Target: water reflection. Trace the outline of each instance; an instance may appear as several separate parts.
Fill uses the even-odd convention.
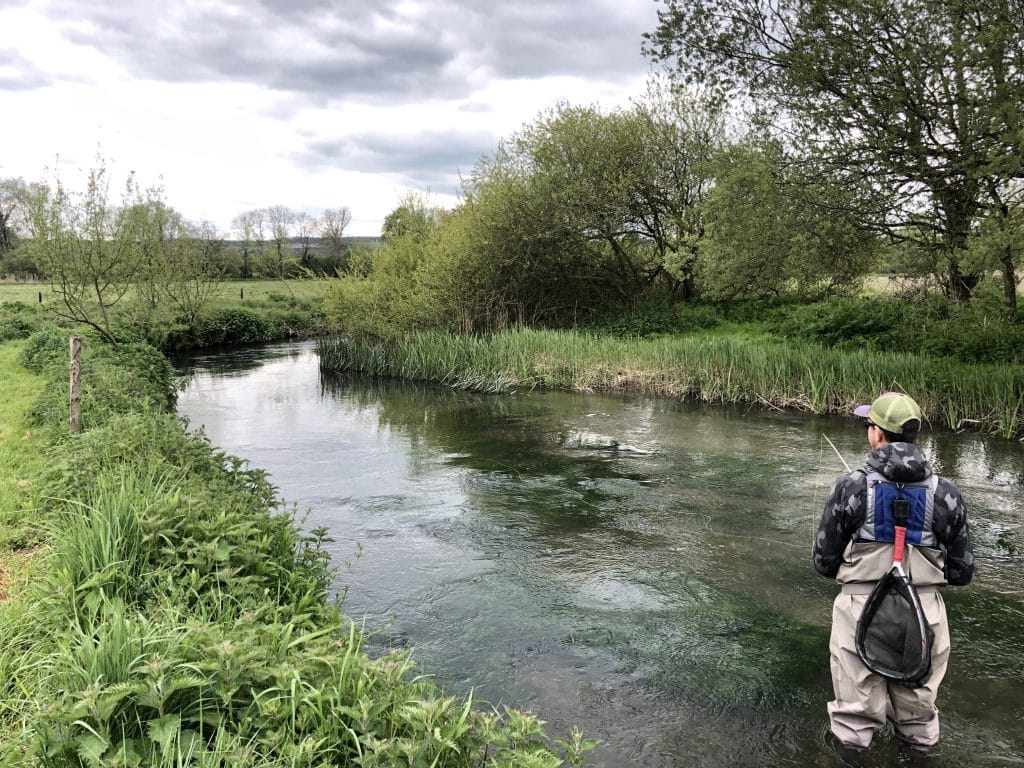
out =
[[[825,741],[824,704],[830,696],[827,643],[830,603],[836,586],[812,573],[808,553],[821,505],[842,465],[823,437],[826,433],[849,463],[860,464],[866,451],[863,430],[851,419],[818,419],[784,413],[704,408],[671,402],[555,393],[484,396],[407,383],[319,375],[311,344],[296,344],[235,353],[190,360],[182,368],[192,376],[178,406],[219,445],[269,470],[285,499],[311,508],[310,523],[332,529],[338,561],[350,559],[358,541],[365,554],[339,582],[350,586],[345,609],[378,630],[373,647],[412,645],[422,666],[460,692],[473,688],[483,700],[532,708],[561,733],[576,723],[606,740],[591,761],[599,766],[797,766],[834,764]],[[954,637],[954,657],[941,700],[946,737],[939,765],[1024,765],[1021,634],[1022,518],[1020,445],[973,436],[931,435],[923,447],[964,488],[976,534],[979,563],[977,585],[946,593]],[[890,743],[870,758],[881,766],[893,757]]]

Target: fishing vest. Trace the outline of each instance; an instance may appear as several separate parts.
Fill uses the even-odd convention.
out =
[[[866,472],[867,499],[865,519],[856,535],[856,540],[883,543],[893,543],[895,539],[896,516],[894,512],[894,502],[901,498],[905,500],[909,514],[903,524],[906,529],[906,543],[918,547],[936,547],[938,543],[933,531],[934,501],[939,477],[934,474],[922,481],[901,483],[893,481],[876,471]]]
[[[893,502],[902,495],[908,504],[906,543],[913,545],[907,554],[904,566],[913,583],[919,587],[946,584],[943,552],[933,531],[935,497],[938,484],[938,476],[934,475],[920,482],[895,483],[877,471],[861,470],[866,477],[865,519],[846,547],[836,578],[846,591],[853,585],[866,585],[866,595],[874,582],[881,578],[892,566],[896,519],[893,513]]]

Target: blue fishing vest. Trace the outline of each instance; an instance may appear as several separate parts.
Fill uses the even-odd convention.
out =
[[[905,523],[906,531],[906,543],[914,546],[937,547],[938,543],[933,531],[934,499],[939,477],[934,474],[925,480],[912,483],[898,483],[888,479],[877,471],[866,472],[867,494],[867,505],[865,519],[856,536],[857,540],[884,543],[894,543],[896,522],[893,511],[893,502],[901,495],[908,501],[909,516]]]

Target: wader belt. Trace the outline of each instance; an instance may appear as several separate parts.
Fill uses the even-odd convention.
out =
[[[876,586],[876,582],[860,582],[856,583],[845,583],[841,585],[841,590],[842,594],[853,595],[868,595],[872,593]],[[916,591],[920,594],[933,593],[938,591],[940,585],[931,585],[915,586]]]

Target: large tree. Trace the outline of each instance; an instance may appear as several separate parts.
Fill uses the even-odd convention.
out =
[[[712,162],[723,141],[723,122],[720,113],[690,92],[655,83],[645,100],[629,108],[605,112],[597,108],[562,105],[543,114],[501,146],[495,156],[479,164],[470,177],[466,196],[482,201],[499,198],[483,193],[490,188],[516,192],[522,205],[529,203],[536,210],[518,224],[517,239],[533,243],[547,242],[546,251],[564,262],[568,275],[589,286],[595,298],[612,295],[627,304],[657,292],[686,299],[694,295],[697,246],[704,233],[701,207],[712,185]],[[510,244],[510,234],[495,241]]]
[[[710,297],[726,299],[771,295],[794,289],[805,295],[817,292],[830,292],[859,285],[862,278],[878,261],[880,237],[858,227],[849,215],[840,215],[851,192],[843,186],[825,183],[810,184],[786,164],[779,142],[751,136],[726,150],[718,160],[715,185],[703,210],[707,232],[700,249],[702,287]]]
[[[723,97],[748,96],[804,156],[806,172],[825,175],[864,191],[855,208],[862,222],[930,250],[946,294],[962,300],[969,297],[984,273],[981,265],[970,260],[970,241],[980,220],[998,209],[1002,199],[1024,175],[1024,139],[1020,111],[1024,98],[1024,0],[664,0],[657,29],[646,38],[645,51],[655,60],[673,64],[678,78],[706,86]]]

